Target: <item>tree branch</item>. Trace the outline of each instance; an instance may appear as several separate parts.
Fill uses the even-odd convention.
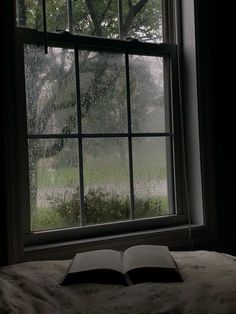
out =
[[[134,7],[133,5],[134,16],[138,14],[136,13],[139,13],[142,8],[143,8],[148,1],[149,0],[140,0]]]
[[[88,10],[93,22],[96,35],[98,36],[102,36],[102,31],[100,22],[94,6],[93,1],[89,0],[85,0]]]
[[[133,7],[132,2],[131,0],[128,0],[128,4],[130,9]]]
[[[125,38],[130,28],[135,17],[142,9],[146,4],[149,1],[147,0],[140,0],[134,7],[131,2],[128,4],[131,4],[131,6],[129,5],[130,8],[127,16],[125,21],[123,25],[121,36],[123,38]]]
[[[104,19],[105,15],[110,7],[110,6],[112,2],[112,0],[110,0],[108,3],[107,7],[106,8],[101,16],[99,20],[100,25],[103,19]]]
[[[46,149],[46,151],[42,149],[42,146],[38,147],[37,155],[39,159],[42,158],[48,158],[54,156],[60,152],[64,147],[65,143],[64,144],[65,140],[64,138],[58,138],[60,139],[56,139],[56,140],[53,145],[52,145]],[[75,126],[76,120],[74,116],[75,115],[70,115],[70,116],[67,120],[66,126],[63,128],[62,133],[65,134],[70,134],[71,132],[71,125]]]

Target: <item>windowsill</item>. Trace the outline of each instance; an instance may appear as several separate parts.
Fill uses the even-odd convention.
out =
[[[24,250],[23,261],[46,259],[66,259],[72,258],[75,253],[85,251],[108,248],[115,249],[124,249],[132,245],[141,244],[157,244],[168,245],[171,250],[186,249],[190,249],[190,245],[188,241],[189,237],[189,230],[191,227],[193,242],[193,246],[203,242],[212,242],[216,240],[216,234],[204,225],[197,224],[187,225],[186,224],[180,226],[164,228],[156,230],[128,233],[117,235],[100,237],[80,240],[74,241],[60,242],[52,244],[26,246]]]

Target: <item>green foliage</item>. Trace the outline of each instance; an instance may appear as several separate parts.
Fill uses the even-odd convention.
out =
[[[31,218],[31,229],[34,231],[52,229],[60,228],[61,227],[66,227],[66,222],[56,209],[44,207],[37,210],[35,210]]]
[[[92,189],[85,195],[85,200],[86,224],[96,224],[123,220],[129,218],[129,199],[123,199],[118,195],[112,194],[108,192],[104,192],[100,189]]]
[[[119,36],[118,25],[118,11],[117,0],[71,0],[72,7],[73,33],[78,34],[93,35],[111,38],[116,38]],[[121,34],[124,39],[126,36],[138,38],[147,41],[151,40],[156,41],[160,41],[162,29],[161,21],[162,21],[161,0],[132,0],[122,0],[123,13],[122,17]],[[17,6],[17,15],[18,25],[43,30],[42,0],[16,0]],[[68,23],[67,0],[46,0],[47,26],[48,31],[68,30]]]
[[[135,200],[135,217],[138,218],[142,218],[155,217],[164,215],[168,214],[167,199],[167,197],[152,197],[154,198],[143,199],[139,198]]]
[[[78,189],[75,189],[75,192],[71,195],[70,200],[63,200],[60,198],[49,198],[50,204],[53,209],[59,216],[62,220],[64,224],[64,226],[76,226],[80,225],[80,208],[79,193]]]
[[[85,197],[85,212],[84,223],[85,225],[98,224],[119,221],[130,219],[130,202],[128,198],[123,198],[113,193],[105,192],[100,189],[90,189]],[[35,230],[51,229],[63,227],[76,226],[80,225],[80,203],[78,195],[78,190],[76,189],[69,200],[51,199],[49,208],[39,208],[34,214],[32,218],[32,229]],[[156,198],[145,199],[137,198],[135,201],[135,218],[141,218],[156,217],[168,214],[167,203],[167,197],[154,197]]]
[[[83,1],[79,0],[77,1],[73,1],[73,7],[72,5],[73,15],[73,33],[77,34],[96,35],[106,37],[118,37],[117,12],[117,1],[115,0],[110,1],[104,0],[94,1]],[[92,17],[96,16],[94,19]]]

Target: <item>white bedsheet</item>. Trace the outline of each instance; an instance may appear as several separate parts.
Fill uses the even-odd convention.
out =
[[[212,314],[236,314],[236,258],[232,256],[206,251],[171,252],[177,263],[184,279],[184,283],[144,283],[127,287],[112,285],[86,284],[79,284],[63,287],[59,283],[70,261],[37,261],[17,264],[0,268],[0,313],[34,314],[38,313],[47,314],[70,314],[74,313],[105,314],[111,313],[124,314],[148,314],[167,313],[180,314],[185,313],[190,314],[194,313],[199,314],[207,313]]]

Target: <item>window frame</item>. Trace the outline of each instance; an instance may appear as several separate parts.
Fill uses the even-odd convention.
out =
[[[23,196],[22,201],[24,240],[25,245],[42,244],[64,240],[65,241],[94,237],[104,235],[111,235],[128,232],[132,232],[157,228],[173,225],[180,225],[187,221],[187,212],[183,208],[183,198],[175,196],[177,194],[182,197],[184,189],[182,179],[175,185],[179,188],[173,195],[177,204],[177,213],[166,216],[154,217],[101,224],[102,225],[83,226],[34,232],[30,232],[29,228],[30,224],[29,205],[29,194],[22,190],[19,194]],[[74,49],[87,49],[95,51],[117,52],[128,56],[129,54],[152,56],[159,56],[167,59],[165,69],[171,74],[165,73],[164,75],[168,75],[173,82],[178,82],[177,46],[174,44],[162,44],[144,43],[136,41],[125,41],[121,40],[72,35],[68,33],[62,34],[48,33],[48,46],[63,47]],[[24,68],[23,57],[24,44],[32,44],[43,45],[44,41],[44,34],[36,30],[17,28],[17,35],[18,40],[17,45],[18,56],[19,71],[19,78],[24,76]],[[27,144],[25,140],[28,137],[26,133],[27,126],[26,115],[25,91],[24,80],[19,80],[20,84],[19,89],[18,98],[22,99],[21,106],[20,129],[25,130],[20,140],[21,144],[22,159],[21,164],[22,173],[20,175],[21,178],[25,177],[25,182],[21,186],[29,186],[29,182],[25,175],[28,171],[28,160],[22,156],[28,152]],[[170,117],[176,127],[174,133],[180,132],[181,127],[179,124],[180,120],[177,118],[180,111],[179,104],[179,93],[178,84],[171,83],[169,82],[166,87],[170,96],[168,102],[172,103]],[[165,133],[169,135],[173,142],[171,145],[176,156],[174,161],[173,177],[182,178],[183,176],[178,170],[182,168],[180,166],[181,150],[174,147],[182,147],[179,142],[180,134],[173,136],[173,129]],[[158,135],[153,133],[145,133],[145,137],[154,137]],[[138,137],[144,135],[140,133],[133,133],[131,137]],[[119,134],[114,133],[111,137],[119,137]],[[120,136],[128,138],[128,134],[125,133]],[[103,137],[100,133],[98,137]]]
[[[188,223],[177,226],[123,234],[119,234],[115,236],[92,238],[79,241],[67,241],[41,245],[35,244],[24,247],[22,224],[24,223],[19,209],[23,209],[25,201],[19,191],[25,187],[19,185],[18,179],[24,171],[24,166],[22,162],[22,156],[18,153],[23,149],[20,139],[24,133],[24,124],[19,118],[22,114],[21,110],[24,110],[24,104],[18,96],[21,92],[17,87],[17,95],[11,94],[11,84],[13,80],[13,88],[16,76],[17,85],[22,79],[22,68],[15,71],[18,60],[18,54],[9,49],[10,55],[16,57],[15,61],[9,62],[13,70],[7,77],[8,97],[12,102],[7,103],[4,112],[6,119],[7,140],[11,141],[3,147],[7,148],[5,154],[8,166],[6,170],[8,192],[6,198],[7,207],[8,263],[18,262],[24,260],[52,258],[64,258],[73,256],[74,252],[90,249],[110,247],[123,248],[136,243],[155,243],[167,244],[171,248],[188,248],[189,229],[191,228],[195,244],[201,247],[205,243],[210,243],[217,240],[217,231],[214,192],[214,168],[212,152],[210,148],[212,144],[212,128],[205,114],[210,112],[210,99],[206,89],[210,87],[207,81],[208,73],[206,69],[207,64],[202,46],[205,38],[205,32],[199,32],[203,29],[204,21],[200,24],[197,19],[202,16],[199,10],[199,0],[180,0],[180,12],[187,11],[189,5],[194,17],[191,21],[183,17],[183,33],[190,27],[191,36],[184,35],[182,49],[180,50],[181,68],[181,92],[191,84],[190,92],[182,98],[183,115],[185,142],[191,141],[188,128],[194,133],[198,156],[194,160],[191,149],[186,148],[186,155],[188,188],[191,192],[189,197],[191,225]],[[187,118],[186,107],[192,108],[197,104],[198,115],[195,119],[200,131],[191,129],[191,123],[186,123]],[[9,15],[13,24],[15,14],[13,5],[8,4]],[[9,28],[12,35],[12,42],[17,40],[13,28]],[[189,72],[196,81],[190,83]],[[192,194],[196,189],[197,193],[192,201]],[[17,103],[20,112],[16,111],[15,103]],[[192,57],[186,59],[186,54]],[[196,205],[196,200],[201,202]],[[12,44],[11,49],[16,47]],[[201,61],[206,67],[202,66]]]

